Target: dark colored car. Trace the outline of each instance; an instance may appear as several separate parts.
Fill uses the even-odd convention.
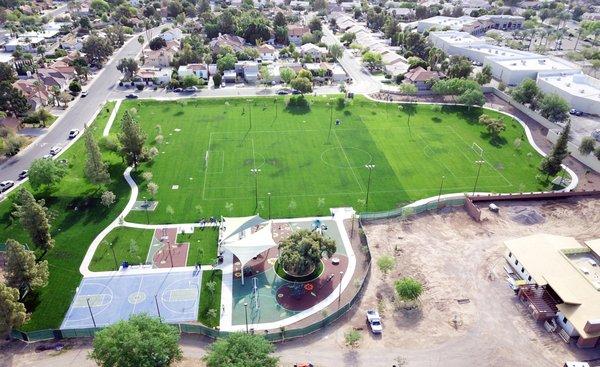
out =
[[[138,97],[137,95],[133,94],[130,94],[126,95],[126,98],[131,99],[137,99]]]

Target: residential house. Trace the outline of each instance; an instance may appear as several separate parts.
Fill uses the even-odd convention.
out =
[[[251,83],[256,83],[258,79],[259,73],[259,67],[257,62],[253,61],[240,61],[235,64],[235,71],[237,75],[243,78],[246,82]]]
[[[70,66],[68,62],[64,60],[57,60],[55,61],[49,65],[49,69],[55,70],[59,72],[66,77],[67,80],[70,80],[76,77],[75,67]]]
[[[50,68],[41,68],[37,70],[35,78],[41,81],[46,87],[49,91],[52,88],[57,87],[61,90],[65,89],[68,85],[69,79],[66,75],[62,74],[60,71]]]
[[[310,33],[310,29],[306,26],[295,24],[292,24],[288,25],[288,39],[289,43],[295,44],[296,46],[300,46],[302,43],[302,37],[306,34]]]
[[[267,44],[263,44],[261,45],[256,47],[257,52],[258,51],[260,59],[264,61],[272,61],[276,60],[277,56],[277,50],[271,45]]]
[[[327,49],[323,47],[320,47],[311,43],[303,44],[300,48],[300,52],[303,57],[307,56],[305,55],[310,55],[314,61],[321,61],[325,59],[328,53]]]
[[[168,41],[167,46],[157,50],[152,50],[148,48],[143,51],[144,62],[143,65],[149,67],[151,66],[156,67],[166,67],[170,65],[176,52],[179,50],[179,41]]]
[[[192,75],[194,75],[207,81],[209,77],[209,70],[208,65],[199,63],[194,64],[182,65],[178,67],[178,76],[181,78]]]
[[[310,3],[308,1],[292,0],[290,3],[290,8],[294,10],[305,10],[309,8],[310,7]]]
[[[157,85],[161,85],[169,83],[171,78],[172,73],[173,69],[169,67],[165,68],[161,68],[152,67],[148,68],[140,68],[136,74],[136,78],[142,82],[147,85],[152,84]]]
[[[49,99],[49,94],[46,88],[41,81],[33,79],[27,79],[23,80],[19,80],[15,81],[12,85],[17,89],[21,91],[26,99],[33,110],[35,110],[44,106],[48,105]]]
[[[77,36],[71,33],[70,33],[62,37],[59,41],[59,47],[65,50],[74,50],[79,51],[82,49],[83,45],[83,38]]]
[[[210,41],[209,45],[214,55],[215,54],[219,53],[221,49],[228,46],[235,52],[240,52],[244,50],[246,42],[244,38],[237,36],[229,34],[219,34],[219,36],[215,38]]]
[[[404,81],[414,84],[418,90],[429,90],[434,82],[441,79],[445,78],[445,74],[441,72],[437,71],[430,71],[423,68],[419,66],[407,72],[404,76],[405,77]]]
[[[15,52],[18,48],[25,52],[36,53],[38,47],[44,45],[44,38],[40,37],[23,38],[19,37],[20,38],[14,38],[7,41],[4,45],[5,52]]]
[[[159,36],[163,39],[168,42],[171,41],[178,41],[182,39],[183,37],[183,33],[180,28],[175,28],[168,30],[167,30]]]

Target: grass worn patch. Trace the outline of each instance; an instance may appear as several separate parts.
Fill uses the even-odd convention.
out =
[[[123,227],[117,227],[108,234],[98,247],[90,263],[89,269],[92,271],[108,271],[117,270],[122,261],[128,261],[130,265],[145,264],[154,231],[155,230]],[[112,243],[114,251],[114,256],[109,244]]]
[[[202,275],[202,283],[201,287],[198,317],[198,321],[209,327],[217,327],[220,323],[221,301],[221,294],[222,272],[221,270],[212,270],[208,271],[204,271]],[[210,292],[207,286],[209,282],[215,282],[215,289],[214,294]],[[210,309],[215,310],[212,316],[209,312]]]
[[[25,301],[28,312],[31,313],[29,321],[20,329],[27,331],[59,327],[66,312],[81,278],[79,267],[89,245],[96,235],[110,223],[123,209],[129,196],[130,190],[122,176],[125,167],[117,154],[103,150],[103,158],[108,163],[112,180],[107,189],[114,192],[117,198],[116,202],[108,209],[100,204],[101,190],[87,182],[83,174],[85,162],[85,148],[84,139],[80,139],[60,157],[67,160],[69,167],[67,176],[52,190],[43,189],[34,193],[37,199],[44,199],[47,206],[58,216],[52,223],[52,235],[56,242],[55,246],[45,257],[49,263],[50,276],[48,285],[39,291],[30,293]],[[0,242],[13,238],[23,243],[30,243],[28,235],[23,231],[19,222],[11,219],[13,194],[0,205]],[[110,102],[104,107],[90,128],[96,138],[100,138],[103,129],[114,106],[114,102]],[[29,185],[25,184],[26,188],[31,190]]]
[[[148,195],[147,184],[141,177],[141,172],[150,171],[159,189],[155,198],[159,203],[155,211],[149,213],[151,223],[191,222],[210,216],[243,216],[258,213],[265,217],[269,216],[269,200],[271,217],[293,217],[327,214],[330,207],[351,206],[362,212],[388,210],[421,198],[437,195],[443,178],[443,193],[472,191],[477,176],[479,155],[472,147],[474,142],[483,148],[485,164],[481,167],[477,191],[514,192],[546,189],[547,183],[538,177],[538,167],[541,157],[528,143],[522,126],[514,119],[490,110],[457,106],[382,104],[358,96],[348,105],[338,102],[338,97],[309,97],[311,108],[285,108],[285,97],[180,100],[176,101],[124,101],[119,116],[127,109],[135,108],[142,127],[148,135],[148,146],[156,148],[159,152],[154,161],[141,166],[136,177],[142,195]],[[505,120],[507,128],[498,139],[492,139],[477,119],[483,112]],[[131,212],[126,220],[146,222],[145,212]],[[370,173],[365,164],[373,164],[367,209],[365,205]],[[258,181],[250,171],[259,168]],[[516,138],[523,140],[519,147],[513,143]],[[330,133],[330,115],[334,123]],[[117,131],[119,122],[112,128]]]
[[[193,266],[197,264],[206,265],[212,264],[217,257],[217,253],[218,229],[206,228],[202,230],[198,228],[196,228],[193,234],[178,234],[178,241],[180,243],[189,242],[190,244],[187,261],[187,266]]]

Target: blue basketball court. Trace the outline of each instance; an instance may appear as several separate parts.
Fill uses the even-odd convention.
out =
[[[103,277],[87,277],[83,279],[80,285],[60,329],[89,328],[94,326],[94,320],[97,327],[109,325],[121,320],[127,319],[134,314],[145,313],[154,316],[160,315],[163,321],[172,323],[197,320],[199,300],[199,290],[201,282],[201,271],[186,270],[134,275],[118,275]]]

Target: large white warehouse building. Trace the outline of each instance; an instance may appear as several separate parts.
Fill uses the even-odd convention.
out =
[[[537,83],[540,89],[546,93],[556,93],[569,102],[572,107],[586,113],[600,115],[600,80],[591,77],[584,74],[573,74],[569,75],[539,75],[537,79]]]

